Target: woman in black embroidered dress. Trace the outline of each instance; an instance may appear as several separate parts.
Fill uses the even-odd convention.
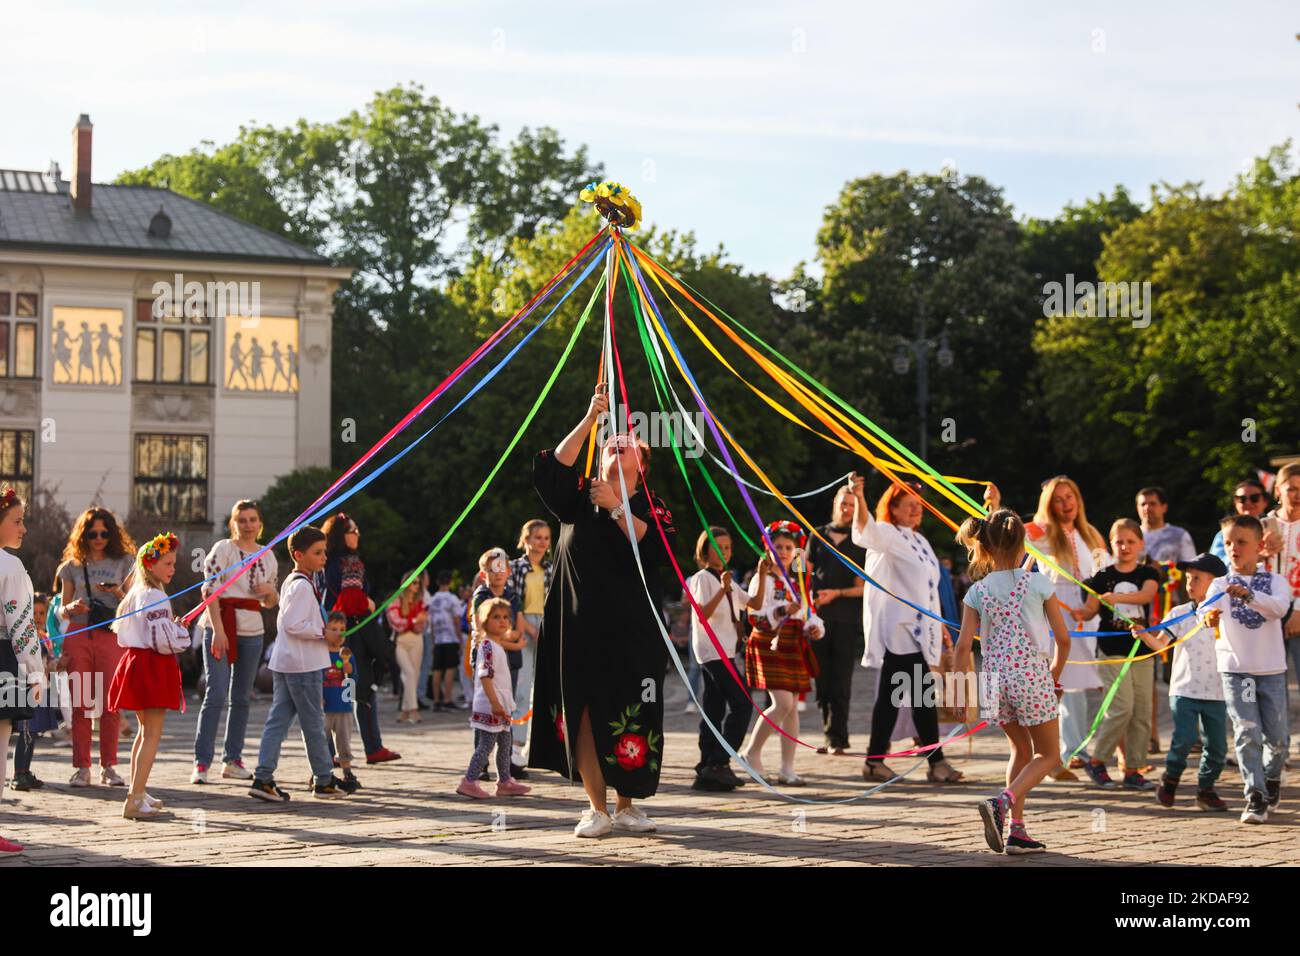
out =
[[[583,419],[553,451],[540,452],[533,463],[534,483],[544,503],[561,524],[539,640],[534,704],[534,732],[528,766],[554,770],[582,783],[591,804],[574,831],[580,837],[599,837],[612,831],[652,832],[655,825],[631,800],[655,794],[663,756],[663,692],[668,656],[656,617],[664,599],[659,573],[675,538],[671,515],[660,499],[641,490],[639,469],[649,468],[649,448],[630,436],[614,436],[602,449],[598,479],[583,477],[574,465],[593,425],[608,408],[607,396],[598,389]],[[635,536],[653,604],[647,599],[628,534]],[[605,804],[607,785],[619,795],[612,820]],[[629,498],[628,514],[621,508],[620,473]]]

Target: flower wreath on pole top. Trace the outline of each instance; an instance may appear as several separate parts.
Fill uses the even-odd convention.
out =
[[[607,180],[598,184],[594,182],[589,184],[581,190],[579,198],[583,201],[594,204],[598,212],[614,226],[630,229],[635,228],[642,218],[642,210],[639,202],[626,186],[613,181]]]

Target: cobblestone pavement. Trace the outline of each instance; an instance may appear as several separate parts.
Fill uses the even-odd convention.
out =
[[[70,746],[41,741],[33,768],[47,785],[34,793],[7,792],[0,814],[0,831],[26,844],[27,853],[0,862],[0,866],[158,864],[312,865],[457,864],[851,865],[1128,866],[1147,864],[1273,866],[1300,862],[1300,786],[1284,786],[1282,808],[1264,827],[1237,822],[1242,802],[1236,769],[1226,768],[1221,788],[1232,814],[1197,813],[1187,792],[1173,811],[1160,808],[1150,793],[1105,792],[1076,783],[1047,782],[1031,796],[1028,819],[1031,833],[1050,847],[1044,855],[1013,858],[993,855],[985,847],[974,804],[997,790],[1007,754],[1002,736],[993,730],[948,747],[949,756],[971,782],[943,787],[927,784],[922,766],[907,781],[850,804],[792,804],[750,785],[726,795],[692,791],[697,719],[684,713],[685,691],[674,676],[668,683],[666,761],[659,794],[644,805],[659,825],[658,834],[577,841],[570,832],[584,805],[581,789],[550,773],[533,772],[531,795],[476,803],[453,794],[470,754],[470,733],[463,713],[429,716],[418,726],[396,725],[393,697],[383,695],[384,743],[403,754],[401,762],[357,769],[365,789],[344,801],[313,801],[304,789],[309,773],[300,737],[286,743],[277,780],[294,795],[288,806],[271,806],[246,796],[246,784],[222,779],[203,787],[188,784],[197,704],[191,693],[188,714],[169,716],[163,747],[149,789],[173,810],[169,820],[136,823],[121,818],[122,789],[70,790]],[[818,801],[844,800],[864,790],[858,759],[801,752],[796,765],[810,785],[792,793]],[[865,748],[873,675],[860,672],[855,676],[854,744]],[[246,759],[251,768],[268,699],[254,703]],[[819,717],[812,703],[802,717],[803,739],[819,743]],[[1167,702],[1163,700],[1162,743],[1169,739]],[[775,768],[777,742],[770,741],[765,761]],[[898,759],[890,764],[902,772],[911,762]],[[130,740],[123,740],[124,775]]]

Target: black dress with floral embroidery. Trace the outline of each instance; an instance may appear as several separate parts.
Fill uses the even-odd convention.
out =
[[[656,616],[663,604],[662,569],[668,561],[655,514],[671,547],[675,537],[671,515],[657,496],[651,500],[640,490],[629,499],[631,513],[650,525],[638,545],[654,607],[648,602],[628,536],[604,509],[596,509],[589,499],[590,480],[543,450],[533,461],[534,484],[544,503],[561,523],[538,643],[529,767],[554,770],[576,781],[576,732],[584,709],[588,710],[595,744],[607,784],[623,797],[646,798],[656,793],[663,756],[663,695],[668,656]]]

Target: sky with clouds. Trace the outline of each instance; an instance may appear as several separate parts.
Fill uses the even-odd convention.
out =
[[[694,231],[704,248],[723,244],[745,267],[784,277],[798,261],[811,259],[822,212],[850,178],[880,172],[939,170],[945,162],[1001,185],[1018,215],[1043,216],[1122,183],[1142,199],[1154,183],[1195,181],[1223,189],[1250,158],[1300,132],[1300,17],[1293,2],[916,3],[730,2],[585,3],[284,0],[107,4],[82,0],[5,3],[0,108],[0,168],[44,170],[54,158],[69,172],[72,124],[83,111],[95,122],[94,175],[97,182],[208,140],[227,142],[242,124],[332,120],[362,106],[376,90],[413,80],[457,111],[473,113],[511,135],[524,126],[553,125],[570,145],[586,144],[612,177],[630,185],[654,225]]]

